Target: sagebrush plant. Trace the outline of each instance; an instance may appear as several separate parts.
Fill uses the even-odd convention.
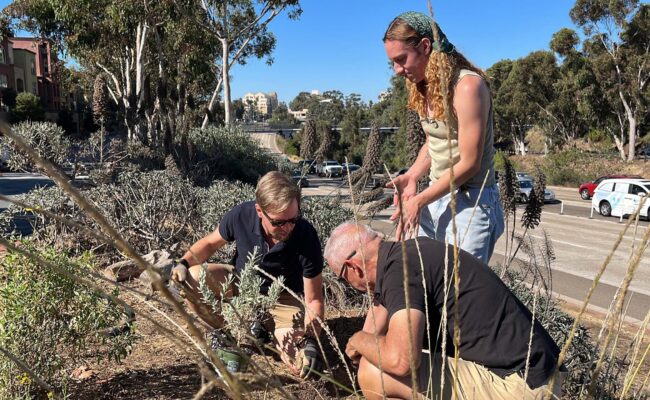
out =
[[[280,277],[271,284],[266,295],[259,293],[263,283],[262,277],[256,272],[255,267],[259,265],[260,259],[259,249],[255,247],[253,253],[249,253],[244,268],[236,278],[234,273],[229,275],[225,282],[222,282],[220,296],[216,296],[209,287],[207,283],[207,264],[202,264],[199,280],[199,289],[205,303],[216,313],[222,316],[224,320],[224,325],[235,341],[238,346],[251,345],[250,328],[255,321],[264,322],[268,311],[276,304],[283,289],[284,277]],[[237,288],[237,294],[231,297],[227,295],[234,284]]]
[[[54,123],[48,122],[36,122],[24,121],[13,126],[13,132],[17,135],[21,137],[43,158],[49,161],[60,168],[62,168],[64,163],[70,158],[71,142],[67,137],[63,128]],[[7,164],[12,170],[32,171],[35,169],[35,165],[29,156],[21,150],[17,149],[12,140],[8,137],[0,135],[0,154],[5,152],[10,155]]]
[[[192,166],[185,172],[195,185],[208,186],[216,179],[238,180],[246,183],[255,184],[260,176],[277,168],[277,162],[266,150],[262,149],[256,141],[240,127],[236,126],[216,127],[211,126],[204,129],[193,129],[189,131],[188,138],[190,150],[188,163]]]
[[[101,346],[106,350],[93,352],[99,361],[103,359],[120,361],[128,354],[136,337],[130,329],[119,335],[109,335],[111,329],[123,325],[129,318],[125,309],[111,301],[107,296],[101,295],[69,278],[39,264],[33,259],[23,255],[9,252],[0,261],[0,346],[16,355],[23,361],[39,376],[57,389],[66,386],[67,368],[75,365],[86,353],[89,346]],[[41,390],[28,379],[19,379],[25,374],[7,358],[0,357],[0,398],[7,399],[33,397]],[[71,259],[55,248],[36,248],[31,242],[23,241],[20,248],[33,253],[64,270],[79,276],[95,269],[94,258],[89,252]],[[120,293],[115,287],[110,294],[116,296]]]

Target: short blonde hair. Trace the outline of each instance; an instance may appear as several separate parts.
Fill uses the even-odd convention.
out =
[[[293,180],[278,171],[271,171],[260,178],[257,184],[256,191],[256,202],[264,211],[278,212],[282,212],[288,208],[293,200],[295,199],[300,207],[300,190]]]

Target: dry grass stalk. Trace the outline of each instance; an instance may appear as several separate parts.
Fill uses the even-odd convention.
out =
[[[590,301],[594,291],[611,260],[614,254],[618,248],[625,234],[629,228],[634,218],[629,218],[623,230],[619,234],[613,245],[612,249],[603,262],[593,280],[593,282],[574,321],[573,325],[567,336],[567,339],[561,349],[554,372],[549,380],[548,387],[553,387],[557,375],[560,367],[564,361],[568,350],[572,342],[580,322]],[[548,400],[552,399],[550,393],[546,398]],[[595,379],[592,374],[592,381],[595,382]]]
[[[15,364],[40,386],[43,389],[47,392],[51,394],[54,399],[64,399],[64,396],[59,393],[51,386],[41,378],[22,361],[12,353],[6,349],[0,346],[0,351],[4,356],[8,358]]]
[[[618,322],[620,313],[623,308],[626,294],[635,272],[640,262],[645,249],[650,239],[650,229],[647,229],[644,235],[639,247],[634,253],[629,263],[628,269],[623,281],[620,292],[618,296],[613,317],[610,322],[608,328],[609,333],[602,346],[602,350],[598,361],[592,375],[592,382],[588,391],[589,396],[594,393],[597,379],[600,373],[608,346],[614,331],[614,327]],[[632,220],[639,214],[643,202],[640,202],[639,206],[635,212],[634,216],[629,218]]]

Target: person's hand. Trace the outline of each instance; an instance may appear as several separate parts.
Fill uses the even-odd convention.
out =
[[[417,197],[411,197],[410,199],[402,203],[401,216],[400,220],[400,208],[391,216],[391,220],[397,220],[398,222],[396,233],[396,240],[406,240],[417,236],[417,232],[419,227],[419,220],[421,207]]]
[[[171,272],[171,278],[172,280],[180,283],[185,281],[187,277],[188,270],[187,266],[183,263],[182,262],[178,262],[173,268]]]
[[[402,174],[389,181],[386,185],[387,188],[394,188],[395,190],[393,202],[393,206],[399,207],[399,194],[401,194],[402,202],[406,201],[415,196],[417,189],[417,179],[414,178],[407,174]]]
[[[299,376],[304,379],[312,376],[312,372],[322,373],[323,369],[323,362],[320,353],[317,341],[314,337],[309,336],[304,339],[303,346],[299,353],[301,368],[300,366]],[[318,374],[313,374],[314,377],[318,377]]]
[[[355,338],[356,334],[351,337],[346,346],[346,350],[345,351],[347,356],[351,359],[353,364],[355,365],[359,365],[360,359],[362,355],[359,352],[354,345],[354,341],[353,339]]]

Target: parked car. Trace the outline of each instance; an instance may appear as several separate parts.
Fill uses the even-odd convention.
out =
[[[533,181],[534,181],[534,178],[532,176],[525,172],[516,172],[517,179],[527,179]]]
[[[326,176],[329,178],[337,176],[341,176],[343,168],[337,161],[331,160],[324,160],[323,163],[316,166],[316,173],[320,176]]]
[[[646,179],[605,179],[597,187],[592,198],[592,208],[596,210],[603,216],[614,216],[619,217],[633,214],[643,201],[640,212],[641,216],[648,218],[650,205],[650,180]]]
[[[348,172],[349,171],[351,173],[361,168],[359,165],[352,163],[343,163],[342,165],[341,163],[342,169],[342,175],[346,175]]]
[[[580,197],[584,200],[588,200],[592,198],[594,194],[594,191],[599,184],[603,181],[607,179],[642,179],[642,177],[637,175],[614,174],[612,175],[608,175],[602,176],[591,182],[586,182],[580,185],[579,190]]]
[[[530,195],[534,185],[533,179],[521,178],[518,177],[519,189],[519,195],[518,200],[523,203],[527,203],[530,199]],[[555,200],[555,194],[550,188],[545,188],[544,198],[544,202],[550,202]]]
[[[292,176],[293,181],[301,188],[306,188],[310,186],[309,180],[308,180],[306,176],[304,176],[300,170],[295,170]]]
[[[315,174],[316,172],[316,165],[315,160],[302,160],[297,162],[297,169],[302,172],[306,174]]]

